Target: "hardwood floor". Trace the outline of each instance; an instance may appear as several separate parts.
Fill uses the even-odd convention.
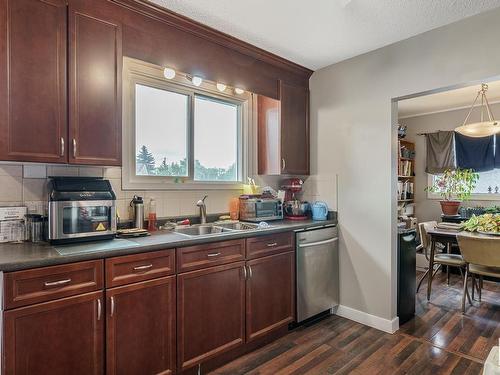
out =
[[[436,276],[430,303],[426,301],[425,288],[421,288],[416,301],[416,317],[402,326],[398,332],[391,335],[337,316],[330,317],[312,326],[299,328],[275,342],[235,360],[211,373],[220,375],[267,374],[279,375],[318,374],[453,374],[481,374],[482,366],[492,346],[496,345],[500,336],[500,284],[485,281],[482,298],[482,302],[474,301],[474,306],[469,306],[465,316],[461,314],[461,281],[458,275],[451,275],[450,287],[446,285],[446,278],[443,274]]]

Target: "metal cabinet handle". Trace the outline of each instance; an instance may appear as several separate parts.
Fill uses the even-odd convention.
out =
[[[317,246],[331,243],[336,242],[338,241],[338,237],[334,238],[333,238],[321,241],[311,243],[307,243],[299,244],[298,247],[301,248],[315,246]]]
[[[47,287],[63,285],[71,282],[71,279],[65,279],[63,280],[56,281],[50,282],[46,282],[43,284]]]
[[[282,171],[284,171],[286,167],[286,162],[284,158],[282,158]]]
[[[252,270],[251,266],[249,264],[248,266],[249,274],[249,278],[252,278],[253,273]]]
[[[97,320],[100,320],[101,319],[102,311],[102,306],[101,299],[97,299]]]
[[[147,265],[137,266],[132,269],[136,271],[148,269],[153,267],[152,263]]]
[[[222,253],[218,252],[216,253],[211,253],[207,254],[207,257],[215,257],[220,255]]]
[[[110,299],[110,317],[113,317],[115,309],[115,303],[114,296],[111,296]]]
[[[274,247],[278,245],[278,243],[276,242],[272,242],[274,243],[269,243],[268,242],[267,247]]]
[[[73,158],[76,158],[76,153],[77,143],[76,139],[73,138],[72,142],[73,146]]]
[[[64,156],[65,152],[65,142],[63,137],[60,138],[61,147],[60,156]]]
[[[243,266],[244,278],[246,280],[248,275],[247,272],[246,266]]]

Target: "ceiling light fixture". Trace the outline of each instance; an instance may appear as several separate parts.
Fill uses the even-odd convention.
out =
[[[176,73],[174,69],[168,67],[164,69],[164,77],[167,79],[173,79],[175,77]]]
[[[460,134],[471,137],[485,137],[500,133],[500,123],[494,119],[486,95],[489,86],[483,83],[465,119],[463,124],[455,129]],[[480,122],[468,124],[467,123],[477,101],[481,96],[481,113]],[[484,121],[484,109],[486,109],[489,121]]]
[[[235,93],[240,95],[244,93],[244,90],[240,88],[236,88],[234,89]]]
[[[217,83],[216,86],[218,91],[222,92],[226,90],[225,89],[227,88],[227,85],[222,83]]]
[[[203,80],[201,77],[197,76],[193,76],[191,77],[190,78],[191,82],[196,86],[200,86],[202,84]]]

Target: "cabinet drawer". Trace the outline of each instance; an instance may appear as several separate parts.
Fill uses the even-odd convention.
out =
[[[256,237],[247,239],[247,245],[246,243],[247,253],[247,259],[252,259],[270,255],[292,250],[294,245],[293,232],[287,232],[285,233],[281,233],[275,234]]]
[[[98,290],[103,288],[103,260],[96,260],[94,261],[89,261],[34,269],[5,273],[5,289],[4,300],[5,308],[8,309],[56,299],[69,296]]]
[[[244,260],[245,258],[245,240],[233,240],[231,241],[227,241],[201,245],[187,247],[178,249],[177,258],[178,272],[183,272],[190,271],[216,265],[229,263]]]
[[[106,287],[113,287],[170,275],[175,274],[175,249],[168,249],[159,251],[130,255],[117,257],[106,259]]]

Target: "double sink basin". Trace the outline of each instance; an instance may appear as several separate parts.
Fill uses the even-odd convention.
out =
[[[226,223],[220,222],[222,223],[216,223],[204,224],[181,227],[175,227],[174,232],[182,235],[191,236],[200,236],[220,234],[256,230],[262,228],[258,224],[237,222]]]

